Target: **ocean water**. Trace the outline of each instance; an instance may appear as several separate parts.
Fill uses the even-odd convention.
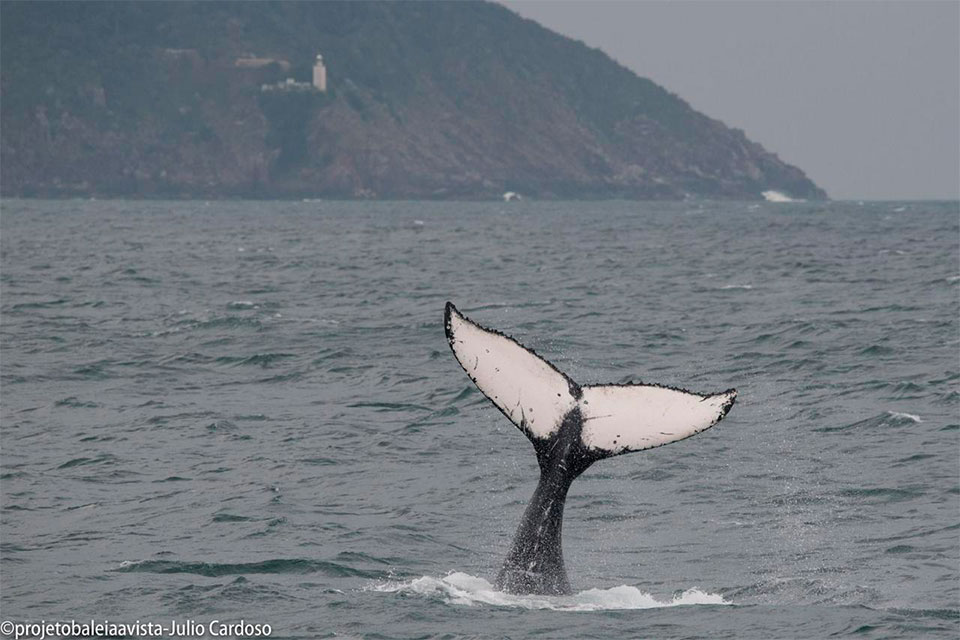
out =
[[[211,621],[269,624],[274,638],[822,638],[956,638],[960,631],[960,218],[957,203],[452,203],[9,201],[2,202],[0,284],[2,427],[0,431],[0,619],[16,622],[97,621],[208,625]],[[502,330],[533,348],[581,383],[644,380],[705,392],[737,387],[738,404],[719,426],[685,442],[598,462],[573,484],[567,501],[564,548],[574,596],[554,598],[500,594],[490,587],[536,481],[536,462],[528,440],[473,388],[446,346],[441,319],[447,299],[479,323]]]

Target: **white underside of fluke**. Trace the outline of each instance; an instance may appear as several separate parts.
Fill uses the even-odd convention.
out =
[[[728,411],[737,394],[733,390],[706,396],[686,391],[652,385],[632,385],[584,386],[580,403],[583,420],[582,440],[588,447],[610,452],[615,454],[657,447],[690,437],[716,424]]]
[[[529,436],[544,439],[549,438],[559,427],[564,415],[576,406],[567,377],[547,362],[505,335],[480,327],[463,316],[454,307],[447,316],[447,335],[456,358],[480,390],[517,426]]]
[[[706,395],[660,386],[643,384],[578,386],[554,366],[507,336],[475,324],[449,304],[446,321],[447,336],[456,358],[480,390],[517,426],[532,438],[547,439],[558,430],[565,416],[579,406],[583,425],[581,437],[586,447],[612,455],[657,447],[692,436],[716,424],[728,412],[736,397],[736,390]]]

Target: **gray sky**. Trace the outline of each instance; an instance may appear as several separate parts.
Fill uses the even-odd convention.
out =
[[[695,109],[740,129],[785,160],[800,167],[834,199],[957,199],[960,195],[960,5],[957,0],[773,2],[716,0],[682,1],[609,1],[503,0],[504,6],[546,27],[600,49],[641,76],[648,77],[689,102]]]

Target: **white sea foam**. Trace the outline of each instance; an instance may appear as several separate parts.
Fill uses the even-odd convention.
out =
[[[951,276],[946,278],[947,283],[953,283],[959,281],[960,281],[960,275],[956,275],[958,276]]]
[[[916,423],[920,423],[922,422],[921,418],[917,415],[906,413],[891,411],[886,412],[891,416],[895,418],[905,418],[911,420]]]
[[[624,585],[607,589],[590,589],[568,596],[514,595],[498,591],[487,580],[460,572],[454,572],[441,578],[427,576],[407,581],[378,583],[368,589],[375,591],[393,593],[403,593],[439,597],[449,604],[470,606],[479,605],[489,605],[530,609],[546,609],[571,612],[624,609],[642,609],[668,607],[684,605],[730,605],[720,595],[707,593],[693,587],[668,600],[659,600],[635,587]]]
[[[727,284],[729,285],[724,285],[719,288],[723,290],[740,289],[745,290],[749,290],[753,289],[753,285],[741,284]]]
[[[802,202],[805,200],[799,199],[795,199],[782,192],[774,190],[769,190],[761,192],[766,201],[779,203]]]

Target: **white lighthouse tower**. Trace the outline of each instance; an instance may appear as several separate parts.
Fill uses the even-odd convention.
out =
[[[313,85],[319,92],[326,92],[327,88],[327,82],[326,69],[324,64],[322,55],[318,53],[313,69]]]

